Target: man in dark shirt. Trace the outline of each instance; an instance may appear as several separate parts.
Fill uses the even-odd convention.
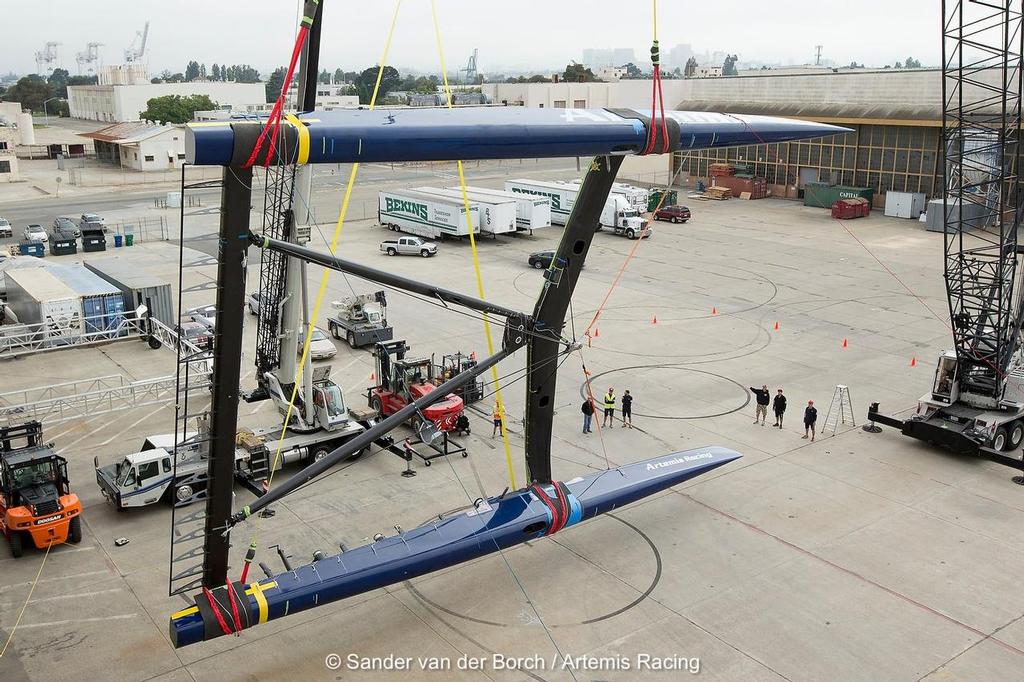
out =
[[[814,442],[815,438],[815,427],[817,416],[817,410],[814,406],[813,400],[810,400],[805,410],[804,418],[805,434],[802,438],[807,440],[809,434],[811,442]]]
[[[771,401],[771,396],[766,384],[760,390],[750,386],[750,391],[756,396],[756,406],[755,419],[753,424],[757,424],[759,420],[764,427],[767,414],[768,405]]]
[[[583,434],[592,433],[591,427],[592,419],[595,410],[593,400],[589,397],[584,399],[581,407],[581,411],[583,415]]]
[[[786,408],[787,400],[783,393],[783,389],[779,388],[777,394],[773,400],[773,409],[776,419],[775,427],[783,428],[783,418]]]
[[[631,395],[629,390],[625,390],[621,399],[622,423],[623,428],[627,427],[632,428],[631,413],[631,409],[633,398]]]

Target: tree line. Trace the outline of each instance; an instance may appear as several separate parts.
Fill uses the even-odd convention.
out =
[[[97,76],[71,76],[66,69],[56,68],[47,78],[34,74],[22,77],[13,85],[4,89],[0,87],[0,99],[11,102],[20,102],[23,108],[37,113],[42,112],[62,116],[69,116],[67,100],[67,86],[86,85],[96,85]]]

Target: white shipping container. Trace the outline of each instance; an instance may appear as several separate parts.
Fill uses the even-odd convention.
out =
[[[471,191],[467,188],[467,197],[471,205],[477,204],[481,223],[479,231],[495,235],[516,232],[516,217],[517,209],[514,199],[501,199]],[[446,188],[416,187],[414,191],[422,192],[436,196],[464,201],[461,188]]]
[[[61,345],[75,342],[83,333],[82,309],[79,295],[44,268],[17,268],[4,271],[8,306],[15,314],[21,324],[30,325],[39,332],[41,339],[52,345]]]
[[[442,238],[446,236],[464,237],[469,235],[469,223],[472,222],[474,235],[480,232],[479,207],[471,203],[468,221],[465,207],[461,200],[449,199],[411,190],[379,191],[378,221],[382,225],[391,229],[430,238]]]
[[[551,202],[549,198],[541,196],[511,192],[495,189],[469,186],[466,188],[479,195],[512,200],[516,202],[516,217],[518,230],[529,231],[551,226]]]

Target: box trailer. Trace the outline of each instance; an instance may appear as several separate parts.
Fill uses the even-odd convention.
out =
[[[648,208],[650,194],[650,190],[643,188],[634,186],[624,183],[612,183],[611,194],[616,194],[625,198],[631,207],[641,213],[652,210]],[[578,188],[582,185],[580,180],[575,180],[570,182]]]
[[[515,201],[516,205],[516,226],[519,231],[530,231],[551,226],[551,202],[547,197],[518,193],[509,192],[497,189],[467,186],[474,194]]]
[[[170,283],[141,271],[138,265],[120,257],[92,260],[84,262],[84,267],[120,290],[124,301],[125,310],[131,313],[141,305],[146,305],[151,317],[172,328],[179,323],[175,314],[174,299]]]
[[[110,338],[128,335],[128,329],[123,325],[125,318],[126,308],[123,295],[119,288],[103,279],[80,265],[70,265],[55,264],[47,266],[53,274],[79,295],[82,308],[84,333],[98,335],[90,338]]]
[[[507,180],[505,186],[506,190],[523,194],[547,197],[551,202],[552,224],[566,225],[580,187],[574,183],[525,180]],[[599,227],[604,228],[612,228],[614,232],[631,238],[651,236],[652,230],[648,222],[639,216],[639,212],[622,194],[610,193],[599,218]]]
[[[517,210],[515,202],[511,199],[502,199],[472,191],[467,188],[466,195],[471,205],[477,204],[481,223],[479,231],[495,235],[516,232],[516,218]],[[463,201],[462,188],[444,188],[418,187],[413,190],[441,197]]]
[[[46,268],[8,268],[4,273],[7,304],[21,324],[28,325],[37,333],[36,339],[46,346],[66,345],[77,342],[83,333],[82,312],[79,295],[56,277]]]
[[[470,204],[468,220],[466,209],[461,199],[452,199],[410,190],[379,191],[378,221],[381,225],[393,230],[426,237],[442,239],[447,236],[456,237],[464,237],[469,235],[469,224],[472,223],[474,235],[480,232],[480,221],[479,206]]]

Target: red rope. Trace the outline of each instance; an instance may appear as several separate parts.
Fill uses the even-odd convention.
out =
[[[302,26],[299,31],[283,84],[282,88],[269,117],[249,157],[243,167],[251,167],[255,162],[269,133],[270,135],[270,145],[262,166],[269,167],[276,149],[277,141],[284,104],[302,48],[308,34],[307,26]]]
[[[228,592],[230,604],[231,605],[236,633],[240,632],[242,629],[237,602],[234,595],[234,587],[229,583],[226,587]]]
[[[218,605],[211,592],[207,587],[203,586],[203,592],[206,596],[210,604],[212,610],[224,634],[233,634],[229,628],[227,623],[222,616]]]

